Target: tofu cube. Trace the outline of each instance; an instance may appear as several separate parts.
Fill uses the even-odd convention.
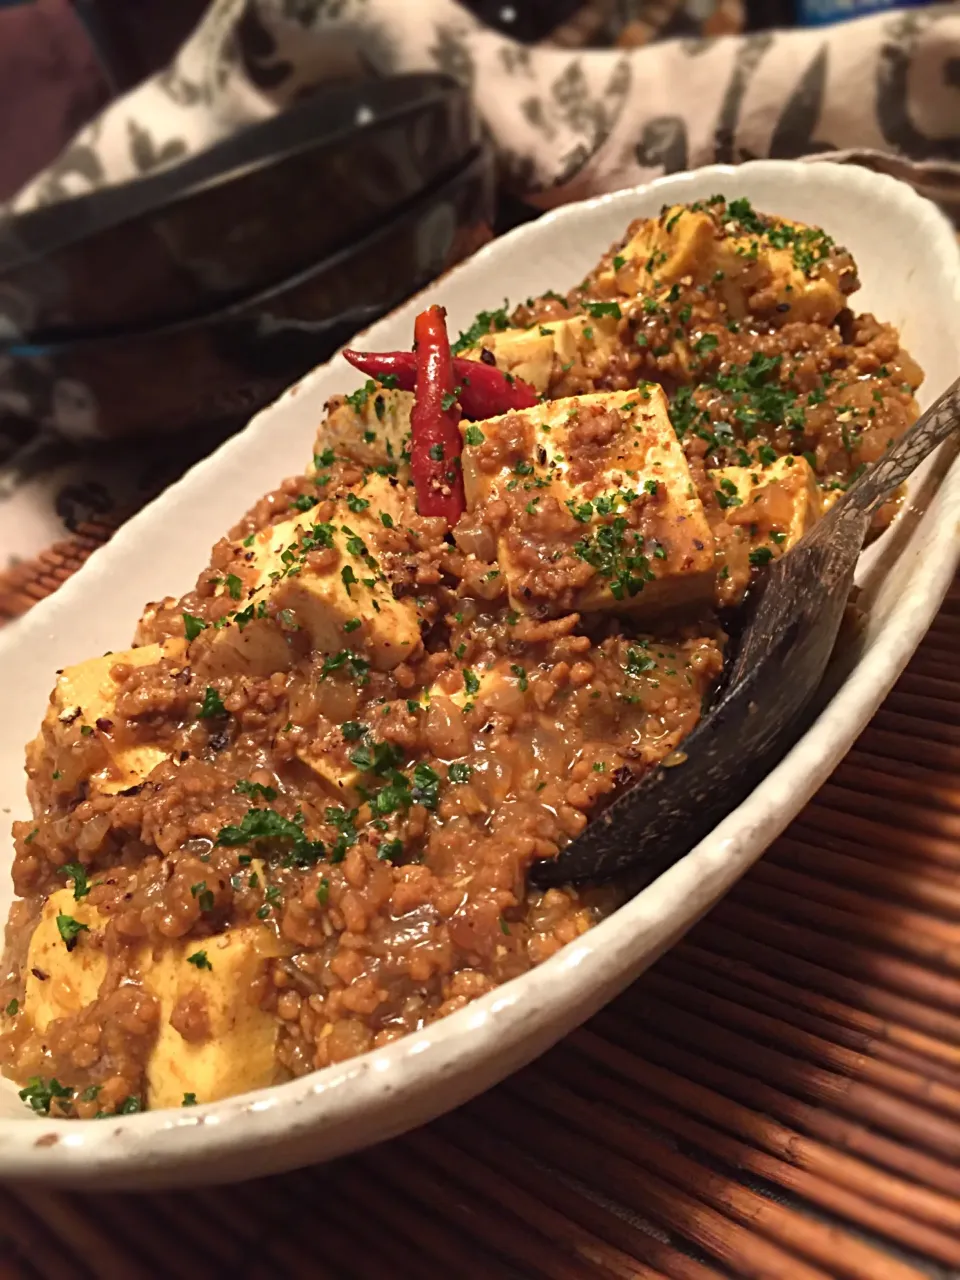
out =
[[[360,778],[360,771],[348,758],[353,746],[338,735],[339,741],[320,747],[311,744],[298,748],[297,757],[332,789],[339,801],[349,807],[354,807],[360,798],[356,788]]]
[[[257,924],[233,929],[206,939],[171,943],[156,952],[150,945],[137,949],[133,969],[145,989],[158,999],[160,1006],[159,1032],[146,1064],[147,1104],[152,1108],[181,1106],[184,1093],[193,1092],[201,1103],[271,1084],[277,1076],[275,1049],[278,1025],[275,1015],[259,1008],[257,985],[267,961],[289,951],[268,926]],[[70,887],[54,892],[45,903],[28,949],[24,1010],[41,1036],[54,1019],[77,1014],[96,1000],[108,966],[101,939],[107,920],[83,900],[76,901]],[[179,1001],[194,996],[204,1004],[210,1035],[199,1041],[186,1041],[169,1021]],[[60,912],[87,926],[69,952],[55,921]],[[211,968],[188,963],[188,956],[203,951]]]
[[[846,296],[858,287],[855,264],[845,251],[837,248],[821,231],[778,217],[758,216],[745,201],[694,206],[675,205],[664,210],[658,218],[645,220],[616,255],[622,265],[615,269],[612,260],[597,273],[596,282],[601,291],[651,295],[677,282],[706,286],[718,292],[734,317],[763,312],[779,322],[798,321],[831,324],[846,303]]]
[[[157,765],[169,757],[165,748],[148,742],[133,742],[121,736],[116,721],[115,704],[118,688],[111,675],[112,669],[119,664],[141,667],[152,665],[166,657],[175,663],[183,663],[186,650],[185,641],[171,638],[162,644],[152,644],[91,659],[64,669],[58,678],[45,719],[43,731],[60,745],[65,745],[79,732],[95,737],[104,749],[109,764],[89,777],[91,789],[102,794],[112,795],[142,782]]]
[[[707,474],[715,486],[726,523],[735,528],[750,542],[751,551],[765,546],[773,558],[790,549],[816,522],[822,514],[822,495],[812,468],[803,456],[786,455],[768,466],[720,468]]]
[[[64,888],[52,893],[45,902],[30,941],[27,954],[24,1008],[37,1031],[42,1034],[54,1019],[72,1016],[95,1001],[108,967],[107,958],[101,946],[104,918],[82,899],[77,901],[71,888]],[[79,933],[73,950],[69,952],[56,924],[57,916],[62,913],[87,926],[87,931]]]
[[[164,947],[144,972],[144,984],[158,997],[161,1007],[160,1029],[146,1066],[147,1100],[151,1108],[180,1107],[184,1093],[193,1092],[200,1104],[269,1085],[277,1079],[276,1044],[279,1023],[274,1013],[260,1009],[258,985],[270,958],[289,953],[272,930],[261,923],[232,929],[209,938]],[[170,1016],[182,998],[196,998],[205,1008],[210,1035],[198,1041],[186,1041],[171,1023]],[[211,968],[200,968],[188,962],[188,957],[202,950]]]
[[[545,322],[528,329],[510,329],[485,335],[478,344],[462,353],[465,358],[479,360],[484,349],[493,353],[498,368],[524,380],[543,395],[561,375],[564,367],[572,363],[587,364],[595,377],[602,377],[616,343],[617,323],[611,316],[595,319],[588,315],[576,315],[565,319]]]
[[[247,586],[227,625],[205,629],[191,646],[191,663],[212,674],[234,669],[262,675],[289,668],[299,644],[297,630],[305,632],[312,650],[332,655],[346,651],[358,653],[378,670],[389,670],[411,656],[420,644],[419,614],[412,598],[395,599],[392,582],[377,558],[378,541],[385,531],[381,517],[384,513],[397,524],[403,520],[405,490],[372,473],[361,485],[338,496],[336,513],[330,521],[317,525],[308,511],[260,531],[249,548],[239,544],[235,550],[237,566]]]
[[[647,617],[708,598],[713,588],[714,541],[684,455],[671,425],[662,389],[652,384],[631,391],[598,393],[543,403],[531,409],[464,426],[464,473],[468,506],[488,522],[497,542],[498,562],[513,607],[543,616],[572,611],[612,611]]]
[[[397,475],[404,481],[408,475],[410,420],[414,399],[413,392],[381,387],[370,380],[364,389],[349,396],[334,396],[326,404],[327,415],[319,427],[315,443],[313,472],[321,471],[332,463],[323,461],[324,457],[348,458],[365,467],[374,467],[392,464],[397,466]]]

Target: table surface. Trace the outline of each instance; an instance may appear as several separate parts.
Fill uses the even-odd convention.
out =
[[[782,838],[714,911],[620,999],[530,1067],[459,1111],[402,1138],[329,1165],[227,1188],[140,1196],[71,1194],[23,1185],[0,1187],[0,1277],[78,1280],[82,1277],[300,1277],[362,1280],[421,1277],[676,1280],[759,1277],[769,1280],[907,1280],[960,1274],[960,677],[960,579],[915,658],[844,762]],[[83,556],[51,566],[50,588]],[[84,536],[92,547],[108,533],[93,525]]]

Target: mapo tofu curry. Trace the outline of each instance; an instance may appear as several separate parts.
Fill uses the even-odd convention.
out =
[[[329,402],[308,469],[263,498],[215,548],[192,591],[147,606],[132,646],[61,670],[41,730],[26,752],[32,818],[15,822],[14,903],[8,924],[0,1057],[26,1103],[42,1114],[85,1118],[210,1101],[339,1062],[422,1027],[552,956],[617,903],[612,888],[535,890],[527,881],[530,863],[555,856],[613,796],[670,754],[693,728],[724,664],[723,622],[767,563],[786,553],[852,479],[913,422],[921,373],[888,324],[850,310],[857,265],[828,235],[719,196],[636,222],[577,287],[483,314],[451,347],[440,307],[417,317],[413,351],[347,354],[367,381]]]

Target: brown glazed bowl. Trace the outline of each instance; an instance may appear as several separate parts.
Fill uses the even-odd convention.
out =
[[[479,142],[479,125],[468,93],[449,78],[434,74],[413,74],[328,87],[279,115],[248,128],[184,162],[138,180],[46,206],[0,222],[0,334],[8,338],[48,342],[157,326],[203,314],[267,289],[355,241],[407,203],[461,166]]]
[[[0,347],[0,428],[27,421],[75,440],[104,440],[183,431],[197,425],[236,419],[236,426],[367,325],[477,248],[491,233],[495,196],[492,152],[483,145],[456,172],[414,199],[372,232],[263,293],[189,322],[101,338],[58,343],[10,343]]]

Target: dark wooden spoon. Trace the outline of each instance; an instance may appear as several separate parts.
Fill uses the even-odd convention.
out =
[[[827,666],[850,594],[856,565],[873,514],[934,448],[960,427],[960,378],[850,488],[790,552],[770,566],[740,638],[722,696],[672,758],[671,768],[662,764],[621,795],[554,859],[539,860],[530,871],[534,882],[541,885],[605,879],[627,870],[653,877],[675,863],[741,802],[801,735],[806,723],[804,716]]]

